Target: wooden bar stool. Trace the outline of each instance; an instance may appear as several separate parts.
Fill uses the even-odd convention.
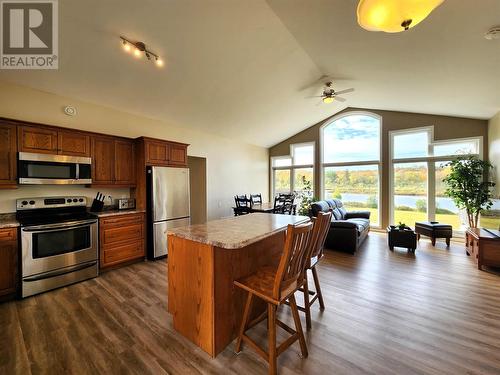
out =
[[[304,295],[304,307],[300,306],[297,306],[300,311],[305,312],[306,316],[306,325],[307,329],[311,329],[311,313],[310,309],[312,304],[318,299],[321,308],[319,309],[324,310],[325,308],[317,272],[316,267],[323,255],[324,244],[331,224],[332,211],[326,213],[320,212],[317,217],[313,219],[314,224],[310,243],[311,243],[309,254],[306,264],[304,275],[304,283],[302,288],[300,289]],[[315,292],[309,290],[307,272],[309,270],[311,270],[313,276],[315,287]],[[310,296],[314,297],[310,300]]]
[[[246,303],[237,341],[235,351],[240,353],[242,340],[250,346],[269,363],[269,374],[277,374],[277,357],[296,341],[299,341],[303,359],[308,356],[307,348],[301,325],[294,294],[303,283],[305,267],[309,254],[312,223],[294,226],[288,225],[284,250],[278,267],[263,267],[253,274],[233,283],[238,287],[248,292]],[[268,321],[268,336],[269,348],[267,353],[244,333],[267,317]],[[295,324],[295,330],[276,318],[277,307],[284,304],[288,299]],[[249,323],[249,317],[254,296],[263,300],[267,303],[267,310]],[[277,347],[276,342],[276,324],[292,335]]]

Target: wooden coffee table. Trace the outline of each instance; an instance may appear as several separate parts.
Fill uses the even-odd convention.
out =
[[[394,231],[391,227],[387,227],[388,240],[388,244],[391,251],[393,251],[395,247],[399,247],[406,248],[414,254],[417,246],[417,237],[415,232],[410,228],[403,230],[395,229]]]

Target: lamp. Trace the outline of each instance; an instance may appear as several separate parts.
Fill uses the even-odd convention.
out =
[[[325,104],[329,104],[334,102],[334,97],[332,96],[324,96],[326,97],[322,97],[324,98],[322,99]]]
[[[390,33],[394,33],[404,31],[415,26],[425,19],[433,10],[441,4],[444,0],[360,0],[357,9],[357,14],[358,24],[365,29],[369,31],[382,31]]]
[[[133,55],[137,58],[141,58],[143,54],[146,56],[148,61],[153,61],[153,57],[155,63],[158,67],[162,67],[164,64],[163,60],[155,53],[150,50],[146,47],[145,43],[140,41],[134,42],[122,36],[120,36],[124,50],[127,52],[131,52],[133,47]]]

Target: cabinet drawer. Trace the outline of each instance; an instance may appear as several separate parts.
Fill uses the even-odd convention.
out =
[[[141,213],[137,214],[127,214],[116,216],[109,217],[101,219],[101,225],[105,227],[111,227],[120,226],[124,225],[131,224],[143,223],[143,215],[144,214]]]
[[[139,258],[144,257],[144,244],[142,240],[131,243],[124,244],[122,245],[104,249],[102,253],[101,262],[101,267],[108,266],[118,263],[124,262],[130,260]]]
[[[144,228],[142,223],[138,224],[132,224],[118,227],[104,228],[102,231],[103,239],[102,244],[104,248],[111,244],[127,241],[136,240],[140,240],[144,238]]]
[[[15,228],[10,228],[8,229],[0,229],[0,241],[13,241],[17,240],[17,229]]]

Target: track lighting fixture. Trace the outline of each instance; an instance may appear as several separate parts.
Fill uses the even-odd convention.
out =
[[[144,42],[133,42],[126,38],[122,36],[120,36],[124,50],[128,52],[134,51],[133,52],[134,57],[139,58],[145,55],[148,61],[152,61],[153,57],[155,63],[158,67],[162,67],[164,64],[163,60],[156,54],[147,48]]]

